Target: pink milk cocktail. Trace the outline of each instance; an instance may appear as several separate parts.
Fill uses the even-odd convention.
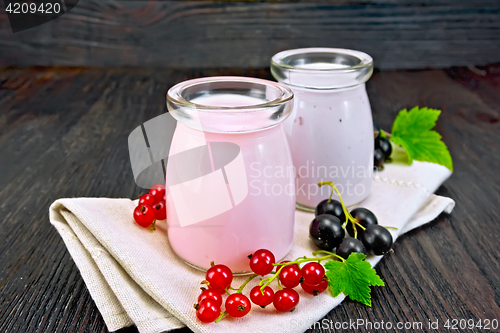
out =
[[[169,112],[177,121],[167,164],[167,214],[168,236],[172,250],[189,265],[206,270],[212,261],[229,266],[233,272],[249,272],[248,256],[259,248],[266,248],[273,252],[277,260],[283,258],[291,249],[293,238],[295,198],[293,163],[282,123],[291,113],[293,94],[289,88],[281,84],[259,79],[236,77],[214,77],[185,81],[171,88],[167,94],[167,104]]]
[[[290,87],[294,93],[294,108],[291,115],[284,123],[296,172],[296,185],[297,207],[311,210],[320,202],[329,197],[331,189],[326,186],[319,188],[316,184],[321,181],[332,180],[336,185],[346,205],[350,206],[359,203],[370,194],[373,171],[373,156],[374,144],[371,108],[365,88],[365,83],[371,76],[373,69],[372,58],[365,53],[353,50],[326,48],[306,48],[280,52],[273,57],[271,63],[271,72],[278,81]]]

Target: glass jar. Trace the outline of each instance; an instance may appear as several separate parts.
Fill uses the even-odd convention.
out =
[[[373,160],[374,142],[371,109],[364,83],[370,78],[373,71],[373,62],[370,56],[362,52],[344,49],[324,48],[307,48],[283,51],[273,56],[271,62],[271,72],[276,80],[289,86],[294,92],[294,108],[291,115],[284,124],[296,172],[296,185],[297,207],[311,210],[321,201],[329,197],[331,188],[326,186],[319,188],[316,183],[326,180],[334,181],[346,205],[350,206],[360,202],[370,194],[373,170]]]
[[[173,136],[166,168],[167,188],[166,196],[168,235],[171,247],[179,257],[192,266],[205,270],[209,268],[212,261],[229,266],[233,272],[244,272],[249,270],[247,256],[262,247],[274,252],[277,260],[283,258],[290,250],[293,242],[295,199],[293,165],[289,147],[282,123],[291,113],[293,102],[293,93],[288,87],[271,81],[240,77],[212,77],[185,81],[171,88],[167,94],[167,106],[170,113],[178,122]]]

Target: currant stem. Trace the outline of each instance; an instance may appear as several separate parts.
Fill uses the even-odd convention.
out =
[[[267,278],[260,281],[259,286],[261,286],[261,291],[263,291],[265,287],[269,286],[272,281],[276,279],[279,275],[282,269],[286,266],[296,264],[298,265],[302,263],[314,261],[320,262],[320,261],[335,257],[336,258],[342,258],[337,255],[333,253],[326,251],[317,251],[312,254],[319,253],[327,253],[328,255],[321,257],[309,258],[305,256],[304,257],[300,257],[295,260],[290,262],[284,263],[272,264],[280,267],[273,276]],[[278,280],[278,286],[280,286]]]
[[[346,220],[342,226],[343,229],[345,229],[349,221],[353,223],[353,227],[355,234],[355,239],[357,235],[356,226],[356,225],[360,227],[363,230],[367,229],[361,225],[347,210],[346,206],[344,203],[339,191],[338,190],[333,182],[334,181],[323,181],[318,183],[319,188],[320,187],[324,185],[328,185],[332,187],[332,191],[329,198],[328,202],[330,202],[334,191],[336,192],[340,200],[342,207],[344,213],[346,217]]]
[[[156,223],[156,219],[154,219],[154,220],[150,226],[149,227],[150,230],[155,231],[156,229],[155,227]]]
[[[334,181],[321,181],[323,182],[319,182],[318,185],[320,187],[324,185],[328,185],[332,187],[332,190],[329,201],[327,202],[331,202],[330,201],[334,191],[336,192],[339,198],[342,205],[343,210],[345,215],[346,215],[346,220],[345,224],[346,224],[348,220],[353,221],[355,221],[355,219],[351,216],[347,210],[339,191],[338,190],[335,186],[333,182]]]
[[[332,190],[330,194],[329,198],[327,202],[330,203],[335,189],[335,185],[334,187],[333,182],[329,181],[321,181],[323,182],[319,182],[318,185],[320,187],[324,185],[328,185],[332,186]]]
[[[245,286],[253,279],[259,275],[255,274],[252,274],[252,275],[248,277],[246,281],[241,285],[239,289],[234,288],[230,286],[227,288],[225,290],[228,295],[231,295],[227,289],[236,290],[236,293],[238,293],[242,294],[242,292]],[[215,323],[219,322],[221,320],[228,314],[227,311],[223,311],[225,312],[221,312],[220,316],[215,320]]]
[[[240,293],[241,294],[243,290],[244,287],[253,279],[259,275],[255,274],[252,274],[254,275],[249,276],[247,279],[240,287],[237,291],[236,293]]]
[[[381,129],[381,131],[384,135],[384,136],[389,138],[392,137],[392,134]]]
[[[225,312],[221,312],[220,316],[215,320],[215,324],[216,323],[223,319],[225,315],[226,316],[228,314],[227,311],[223,311]]]
[[[389,229],[398,230],[398,228],[390,226],[385,226],[386,229]]]
[[[345,259],[335,253],[324,250],[319,250],[312,253],[314,255],[318,255],[316,254],[322,253],[330,255],[332,257],[334,257],[342,261],[345,261]],[[321,261],[320,259],[319,261]]]

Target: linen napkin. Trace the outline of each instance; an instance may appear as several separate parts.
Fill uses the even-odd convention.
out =
[[[93,198],[58,199],[50,206],[50,221],[61,235],[110,331],[135,324],[141,333],[156,333],[187,326],[197,332],[303,332],[344,300],[343,294],[333,298],[328,290],[316,297],[304,293],[300,287],[296,289],[301,297],[296,310],[290,313],[278,313],[272,305],[263,309],[255,305],[247,316],[240,318],[230,318],[226,316],[220,323],[203,324],[197,320],[193,306],[200,292],[200,284],[205,274],[186,265],[172,252],[167,239],[165,222],[159,222],[155,232],[140,227],[133,221],[132,212],[138,203],[127,199]],[[410,167],[387,163],[385,170],[374,174],[372,194],[359,205],[372,210],[378,218],[380,225],[399,228],[390,231],[395,239],[402,234],[434,219],[442,212],[451,213],[455,203],[452,199],[432,194],[452,173],[444,167],[436,164],[415,161]],[[296,215],[294,246],[286,259],[294,259],[317,250],[308,237],[308,227],[314,214],[297,210]],[[245,289],[246,293],[260,281],[257,277]],[[236,277],[232,286],[238,286],[247,278]],[[370,257],[366,258],[374,266],[382,257]]]

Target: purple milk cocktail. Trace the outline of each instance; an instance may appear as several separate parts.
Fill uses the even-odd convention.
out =
[[[327,187],[318,187],[317,182],[332,180],[340,191],[346,205],[350,206],[359,203],[370,194],[373,171],[373,156],[374,144],[371,108],[365,88],[365,83],[371,76],[373,69],[372,58],[364,53],[351,50],[323,48],[308,48],[280,52],[272,58],[271,69],[273,76],[281,83],[288,85],[294,91],[294,108],[291,115],[284,123],[285,129],[289,143],[296,172],[296,185],[297,207],[308,209],[314,208],[320,201],[329,197],[330,191]]]
[[[167,94],[167,106],[172,116],[178,121],[172,141],[167,166],[166,196],[168,236],[171,247],[179,257],[192,266],[202,269],[209,269],[211,261],[227,265],[234,272],[249,272],[247,256],[261,248],[270,249],[278,259],[283,258],[291,249],[293,237],[295,200],[294,176],[292,159],[282,123],[291,113],[293,93],[286,86],[265,80],[237,77],[213,77],[186,81],[171,88]]]

